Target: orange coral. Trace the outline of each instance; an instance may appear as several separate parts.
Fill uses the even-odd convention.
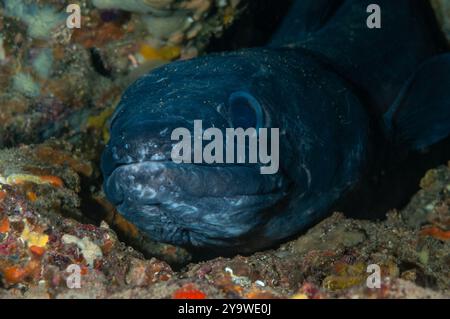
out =
[[[29,191],[28,190],[27,195],[28,199],[33,202],[37,200],[37,194],[35,192]]]
[[[30,246],[29,249],[32,254],[39,257],[43,255],[45,252],[45,248],[33,245],[34,246]]]
[[[81,270],[80,273],[82,275],[87,275],[89,272],[89,268],[85,265],[80,265]]]
[[[0,221],[0,233],[4,233],[8,232],[10,228],[9,221],[8,217],[5,217],[4,219]]]
[[[196,286],[192,284],[188,284],[175,291],[172,297],[174,299],[204,299],[206,298],[206,294],[195,287]]]
[[[38,260],[30,260],[25,267],[16,266],[12,266],[4,268],[2,272],[5,280],[7,282],[10,284],[16,284],[21,282],[28,277],[30,278],[35,277],[39,277],[40,269],[41,265]]]
[[[8,267],[3,270],[3,275],[6,281],[11,284],[15,284],[20,282],[24,279],[27,274],[27,270],[18,266],[11,266],[13,267]]]
[[[430,236],[440,240],[445,241],[450,239],[450,231],[445,231],[435,226],[430,226],[432,227],[427,227],[421,230],[420,235],[423,236]]]
[[[58,187],[62,187],[63,185],[63,181],[57,176],[48,175],[46,176],[40,176],[40,179],[44,182],[51,184],[53,186]]]

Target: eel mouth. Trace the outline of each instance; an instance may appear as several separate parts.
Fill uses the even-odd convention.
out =
[[[220,166],[189,164],[178,164],[171,161],[147,161],[139,163],[134,163],[117,167],[108,179],[107,188],[112,197],[117,199],[138,201],[147,204],[155,204],[167,202],[179,198],[227,197],[261,195],[266,195],[282,191],[285,183],[283,178],[280,174],[268,175],[260,174],[259,169],[252,166],[236,165]],[[117,184],[113,181],[122,181]]]
[[[222,246],[226,243],[232,245],[233,239],[246,234],[266,222],[266,216],[261,212],[273,206],[287,194],[287,182],[281,174],[261,175],[258,166],[232,165],[215,166],[183,163],[179,164],[169,161],[144,161],[117,166],[105,182],[105,191],[108,197],[128,220],[149,234],[153,239],[178,245],[209,246]]]

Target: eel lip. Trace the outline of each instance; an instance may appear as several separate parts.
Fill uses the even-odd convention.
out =
[[[221,197],[249,196],[270,194],[282,192],[286,187],[286,182],[281,174],[267,175],[260,174],[259,168],[239,165],[220,166],[189,164],[178,164],[171,161],[145,161],[121,165],[115,168],[105,183],[105,191],[115,202],[124,200],[144,202],[148,204],[157,204],[184,198]]]

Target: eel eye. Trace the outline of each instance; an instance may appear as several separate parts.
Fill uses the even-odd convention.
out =
[[[244,130],[248,128],[253,128],[257,129],[257,130],[263,126],[263,111],[261,106],[254,96],[247,92],[243,91],[238,91],[231,94],[229,98],[229,107],[228,109],[230,116],[232,124],[235,128],[243,128]]]

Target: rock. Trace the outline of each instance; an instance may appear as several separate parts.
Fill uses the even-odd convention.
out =
[[[131,262],[130,267],[127,273],[126,278],[126,282],[128,285],[137,286],[141,287],[150,285],[160,281],[166,281],[170,279],[173,275],[172,270],[169,265],[154,258],[148,261],[143,260],[134,258]]]
[[[0,102],[3,107],[0,116],[2,123],[0,130],[0,147],[9,147],[24,143],[40,143],[51,137],[63,137],[67,139],[83,140],[83,134],[94,134],[101,144],[107,140],[107,121],[125,88],[139,76],[163,64],[179,58],[191,58],[203,52],[213,36],[219,36],[242,11],[241,7],[247,0],[226,1],[219,7],[214,0],[138,0],[122,1],[112,0],[78,1],[82,10],[82,28],[69,30],[64,23],[67,16],[66,7],[62,1],[42,0],[38,5],[32,0],[6,0],[5,9],[0,11]]]
[[[405,220],[410,226],[418,228],[430,222],[437,224],[445,230],[450,230],[450,215],[449,211],[450,201],[450,170],[448,166],[442,166],[435,169],[429,170],[420,182],[421,190],[413,197],[408,205],[402,210],[402,215]]]
[[[95,244],[87,237],[83,237],[83,239],[80,239],[75,236],[64,234],[61,239],[64,244],[75,244],[81,251],[81,253],[86,261],[87,265],[93,267],[96,259],[103,257],[102,251],[101,251],[100,247]]]
[[[450,1],[448,0],[431,0],[431,4],[432,4],[436,14],[438,20],[441,25],[443,31],[450,43]]]

